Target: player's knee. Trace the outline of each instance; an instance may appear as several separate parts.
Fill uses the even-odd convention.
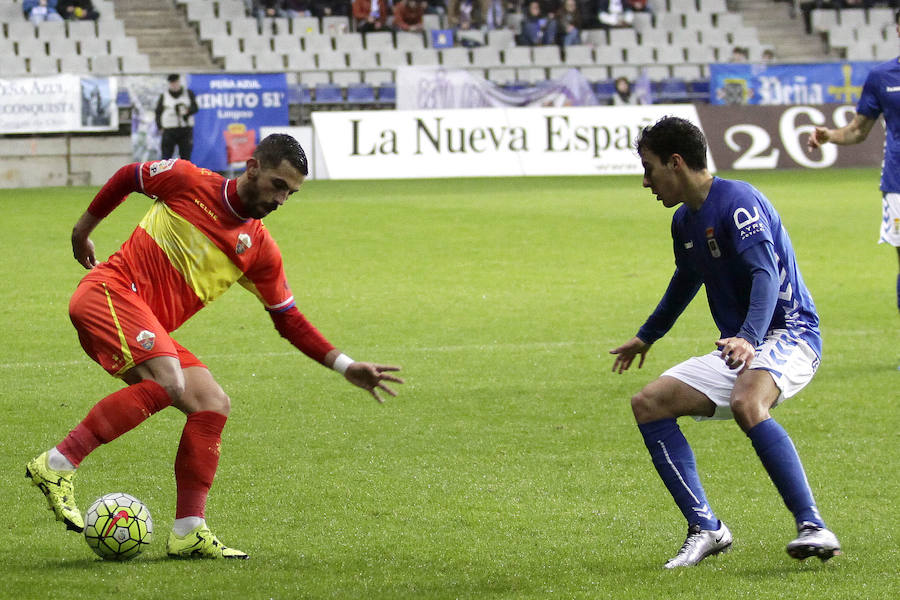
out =
[[[186,405],[186,412],[213,411],[228,416],[230,413],[231,404],[229,396],[217,385],[216,388],[206,389],[199,393],[192,395]]]
[[[656,403],[654,397],[645,387],[631,398],[631,407],[635,418],[638,423],[644,423],[655,420],[655,413]]]

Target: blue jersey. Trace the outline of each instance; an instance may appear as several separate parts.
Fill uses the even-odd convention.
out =
[[[741,336],[757,346],[769,329],[785,329],[808,343],[821,356],[821,340],[815,306],[796,263],[794,249],[778,214],[765,196],[746,182],[714,178],[708,196],[698,211],[693,211],[686,205],[680,206],[673,215],[672,229],[676,269],[669,287],[658,307],[637,334],[643,341],[651,343],[665,334],[699,289],[701,284],[705,286],[710,311],[722,337]]]
[[[884,193],[900,193],[900,61],[895,59],[876,65],[867,76],[857,108],[857,113],[874,120],[884,113],[886,127],[886,135],[884,161],[882,168],[881,189]]]

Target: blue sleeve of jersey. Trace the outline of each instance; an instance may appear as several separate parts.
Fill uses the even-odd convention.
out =
[[[883,111],[878,94],[879,85],[878,80],[879,78],[874,68],[866,78],[860,98],[856,110],[857,113],[874,120],[878,118]]]
[[[665,293],[656,308],[638,332],[637,336],[647,344],[651,344],[665,335],[674,324],[677,319],[694,297],[702,284],[700,278],[688,269],[676,268]]]
[[[779,279],[774,251],[771,242],[751,245],[743,251],[740,256],[750,270],[752,281],[747,315],[737,336],[746,339],[755,347],[761,343],[770,325],[777,301],[779,290]]]

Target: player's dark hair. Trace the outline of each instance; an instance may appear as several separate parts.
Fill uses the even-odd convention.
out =
[[[680,155],[691,170],[698,171],[707,168],[707,142],[702,132],[696,125],[685,119],[672,116],[665,116],[652,125],[644,129],[639,136],[635,145],[638,153],[645,149],[650,150],[665,164],[674,153]]]
[[[308,162],[304,151],[297,140],[289,135],[276,133],[265,137],[257,146],[253,153],[253,157],[257,159],[264,168],[277,168],[285,159],[304,176],[308,176]]]
[[[894,17],[896,26],[897,25],[900,25],[900,10],[897,10]]]

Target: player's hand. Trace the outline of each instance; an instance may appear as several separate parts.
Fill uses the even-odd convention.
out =
[[[95,256],[95,248],[94,244],[90,238],[85,236],[84,237],[77,235],[73,232],[72,238],[73,254],[77,262],[87,269],[93,269],[98,263]]]
[[[610,351],[610,354],[617,355],[611,371],[621,373],[630,367],[636,355],[640,354],[640,360],[637,368],[642,368],[647,353],[651,346],[639,338],[635,337],[624,344]]]
[[[815,127],[815,129],[809,137],[807,141],[807,145],[810,150],[813,150],[830,141],[830,136],[826,127]]]
[[[93,269],[98,263],[95,256],[95,246],[89,236],[101,219],[93,216],[90,212],[85,211],[76,223],[72,230],[71,241],[73,250],[73,254],[76,261],[87,269]]]
[[[738,374],[743,373],[750,365],[755,357],[755,348],[750,342],[743,338],[737,337],[731,337],[717,340],[716,345],[720,350],[720,357],[724,360],[727,367],[732,370],[736,369],[740,369]]]
[[[348,366],[344,375],[347,380],[357,386],[368,391],[379,403],[385,402],[378,390],[382,390],[391,396],[397,396],[396,392],[386,385],[386,381],[402,384],[404,380],[389,373],[399,371],[400,367],[396,366],[382,365],[365,362],[354,362]]]

